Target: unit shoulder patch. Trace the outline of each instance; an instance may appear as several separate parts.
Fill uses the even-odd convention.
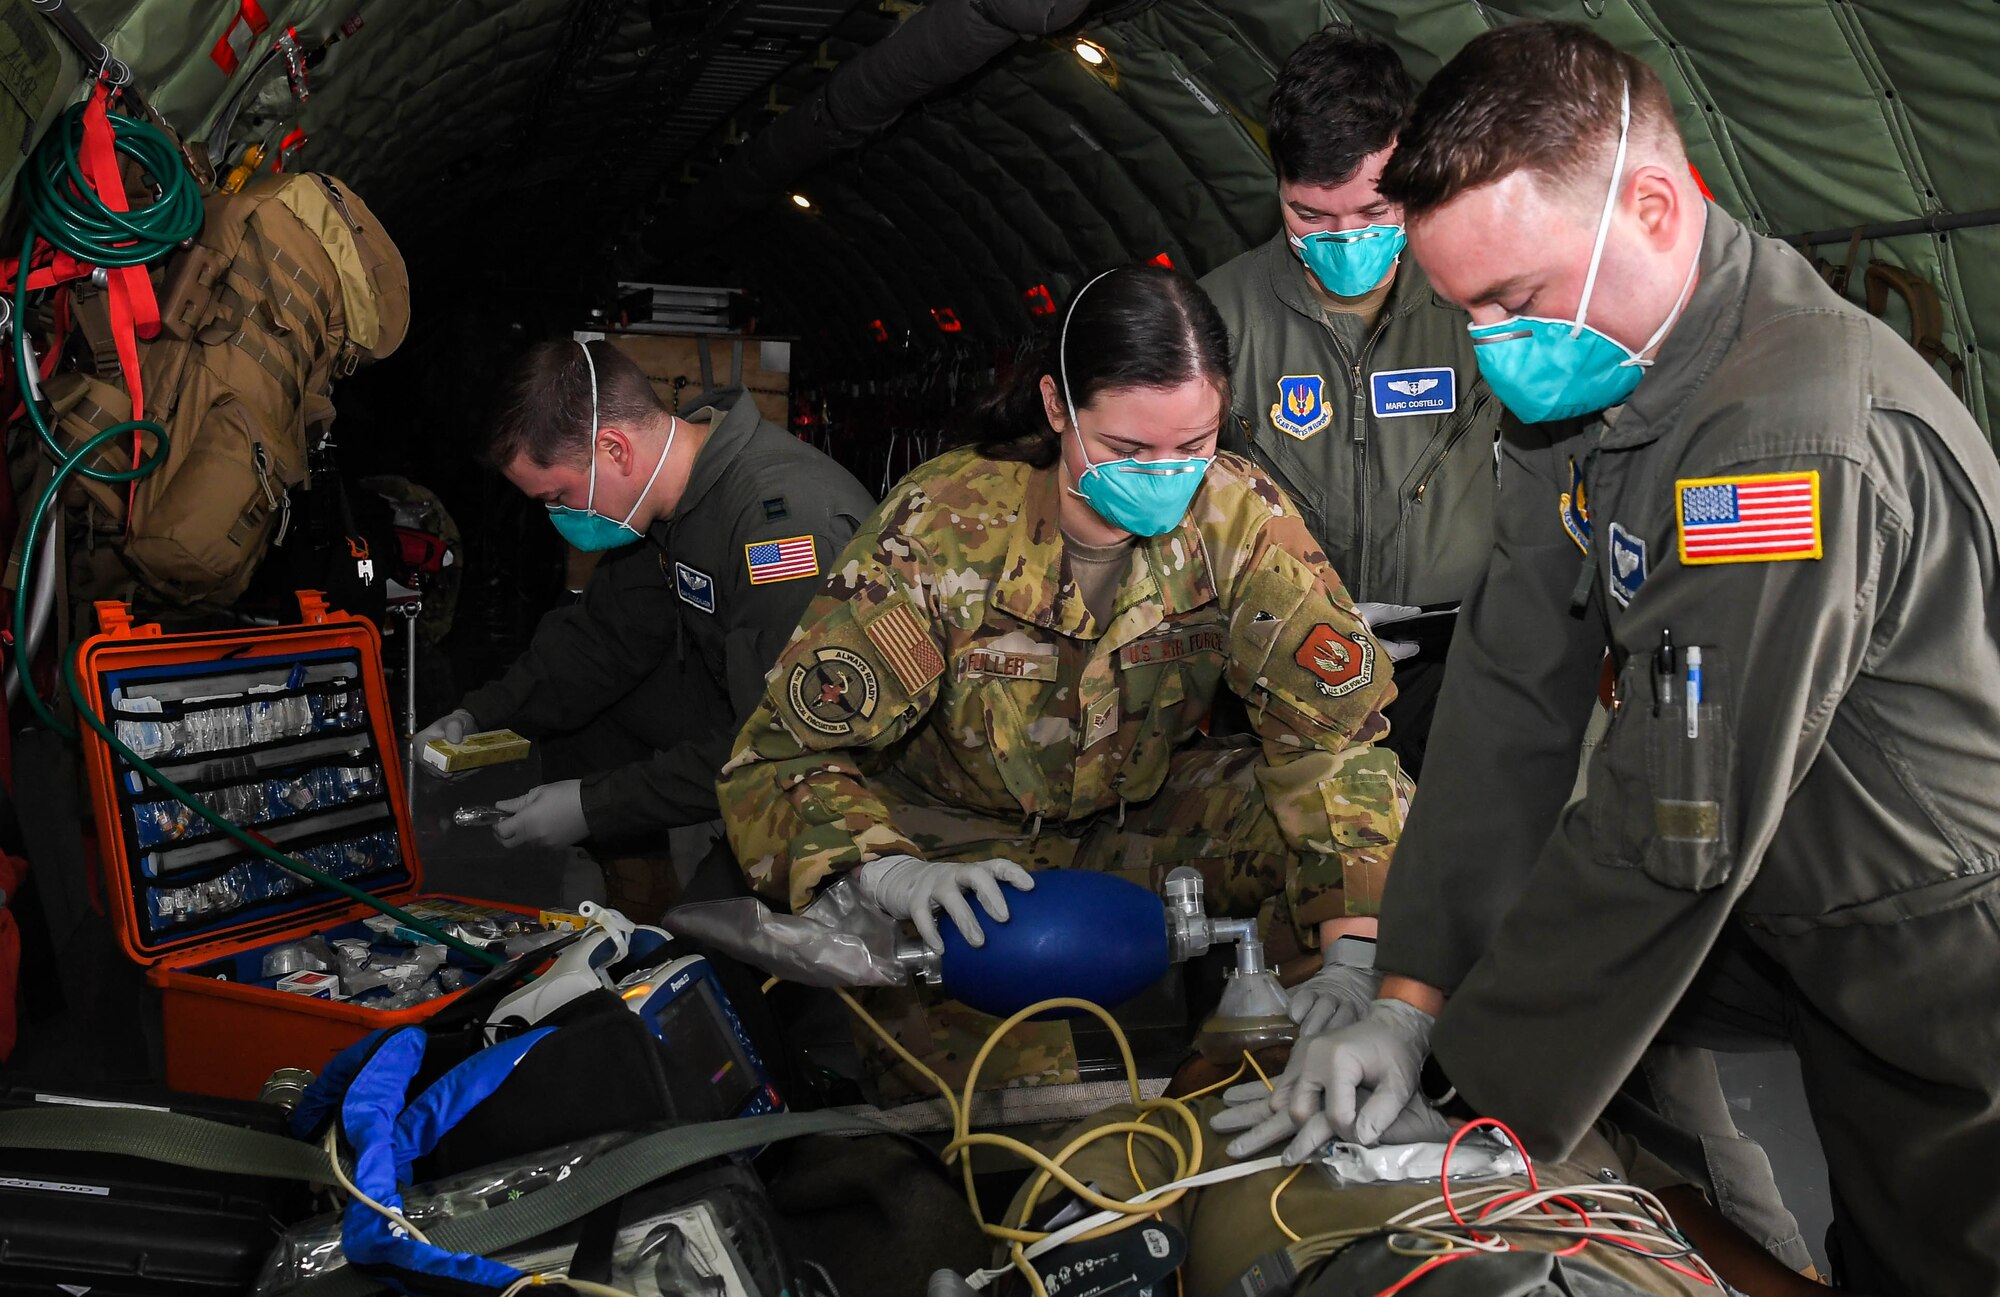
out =
[[[1571,489],[1560,494],[1558,504],[1560,517],[1565,531],[1581,552],[1588,553],[1591,531],[1585,484],[1575,461],[1572,457],[1569,462],[1571,477]]]
[[[1628,532],[1620,523],[1612,522],[1608,532],[1610,542],[1608,592],[1621,607],[1627,607],[1647,577],[1648,569],[1646,541]]]
[[[1328,698],[1340,698],[1372,683],[1375,660],[1374,643],[1366,637],[1356,638],[1338,631],[1323,622],[1311,628],[1294,656],[1295,662],[1309,672],[1318,691]]]
[[[1372,411],[1376,418],[1394,418],[1453,413],[1456,409],[1455,369],[1447,366],[1373,372],[1370,377]]]
[[[907,692],[915,695],[943,674],[945,666],[942,656],[922,624],[907,604],[897,601],[865,625],[864,632]]]
[[[816,649],[812,660],[796,663],[789,679],[787,693],[791,710],[803,724],[822,734],[838,737],[851,733],[854,720],[871,718],[880,702],[878,678],[865,658],[842,647]]]
[[[746,566],[750,583],[754,585],[818,576],[819,566],[813,535],[806,535],[754,542],[745,545]]]
[[[1803,560],[1818,560],[1823,553],[1820,507],[1820,478],[1817,469],[1788,472],[1676,480],[1675,495],[1679,558],[1684,565]]]
[[[1309,439],[1331,423],[1332,415],[1324,400],[1325,379],[1321,374],[1282,376],[1278,381],[1278,400],[1270,409],[1270,421],[1276,429],[1301,440]]]
[[[681,602],[702,612],[712,614],[716,612],[716,593],[713,577],[676,560],[673,567],[677,595]]]

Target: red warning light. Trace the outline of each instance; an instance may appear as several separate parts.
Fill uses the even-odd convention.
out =
[[[1023,296],[1030,314],[1038,317],[1055,315],[1056,307],[1047,284],[1038,284],[1024,292]]]
[[[1157,265],[1169,269],[1175,269],[1175,265],[1167,253],[1163,252],[1151,257],[1149,264]]]
[[[886,343],[890,336],[883,320],[879,318],[871,321],[868,327],[873,340],[878,343]]]
[[[963,327],[954,310],[950,308],[933,308],[931,313],[940,331],[947,333],[956,333],[961,332]]]

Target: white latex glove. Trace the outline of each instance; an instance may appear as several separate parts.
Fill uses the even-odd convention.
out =
[[[932,909],[943,908],[967,943],[976,948],[984,945],[984,934],[963,893],[975,892],[986,914],[996,922],[1006,922],[1010,915],[1000,881],[1026,892],[1034,887],[1030,872],[1010,861],[996,859],[973,863],[941,863],[898,854],[870,862],[854,871],[854,881],[863,899],[893,917],[912,921],[930,950],[941,951],[944,946]]]
[[[1247,1157],[1289,1135],[1284,1158],[1289,1165],[1304,1161],[1336,1136],[1368,1147],[1409,1133],[1413,1123],[1429,1126],[1422,1114],[1444,1121],[1416,1096],[1419,1075],[1435,1019],[1401,1000],[1377,998],[1363,1018],[1341,1029],[1299,1041],[1285,1070],[1270,1091],[1257,1081],[1225,1090],[1226,1109],[1212,1120],[1211,1127],[1221,1133],[1247,1131],[1227,1147],[1231,1157]],[[1407,1108],[1423,1109],[1401,1123]]]
[[[1326,963],[1320,972],[1288,992],[1290,1017],[1300,1028],[1298,1039],[1302,1041],[1356,1022],[1367,1014],[1379,990],[1381,974],[1373,969]]]
[[[468,733],[475,732],[476,720],[467,710],[457,709],[430,724],[412,737],[412,763],[432,778],[447,779],[459,777],[440,770],[424,758],[424,751],[431,742],[437,740],[453,743],[461,742]]]
[[[510,814],[494,826],[494,834],[502,844],[511,849],[523,846],[566,847],[581,841],[589,833],[582,805],[580,779],[538,785],[523,796],[496,802],[495,808]]]
[[[1417,606],[1364,602],[1356,605],[1356,610],[1372,636],[1376,624],[1388,624],[1418,615],[1423,610]],[[1401,661],[1416,654],[1421,646],[1413,642],[1382,639],[1376,635],[1377,641],[1393,661]]]

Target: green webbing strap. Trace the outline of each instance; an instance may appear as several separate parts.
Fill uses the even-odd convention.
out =
[[[788,1139],[815,1134],[843,1135],[896,1134],[874,1119],[829,1112],[775,1114],[695,1124],[654,1132],[603,1154],[562,1181],[486,1211],[455,1217],[425,1231],[432,1244],[447,1251],[490,1256],[554,1230],[667,1176],[706,1161]],[[294,1297],[357,1297],[382,1291],[382,1285],[348,1265],[300,1285]]]
[[[189,1168],[255,1176],[335,1183],[325,1150],[281,1135],[248,1130],[178,1113],[132,1108],[56,1105],[0,1111],[0,1147],[29,1148],[137,1157]]]

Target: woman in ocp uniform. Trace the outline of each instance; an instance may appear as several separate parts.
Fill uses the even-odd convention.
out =
[[[1340,934],[1372,935],[1372,916],[1412,788],[1385,747],[1382,708],[1394,695],[1388,662],[1281,490],[1248,460],[1215,452],[1229,376],[1227,332],[1210,301],[1185,274],[1141,265],[1100,274],[1074,297],[1044,364],[1027,367],[974,413],[971,445],[933,459],[902,480],[849,544],[783,653],[718,785],[730,843],[753,888],[794,911],[841,878],[937,946],[940,907],[974,945],[983,939],[968,892],[992,922],[1007,920],[1007,889],[1032,887],[1031,870],[1056,866],[1125,872],[1151,886],[1178,864],[1201,869],[1212,909],[1264,917],[1279,946],[1321,947]],[[887,1021],[918,1052],[966,1058],[992,1022],[911,1001]],[[1034,1024],[1049,1040],[1015,1051],[1039,1080],[1075,1079],[1066,1023]],[[1358,969],[1329,969],[1303,1000],[1365,1008],[1373,985]],[[1252,734],[1209,739],[1203,725],[1223,688],[1244,701]]]

